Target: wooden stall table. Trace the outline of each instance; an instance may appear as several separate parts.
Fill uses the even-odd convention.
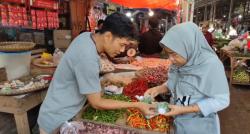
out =
[[[233,56],[232,56],[230,58],[230,63],[231,67],[230,70],[231,68],[230,81],[230,85],[234,84],[237,85],[250,85],[250,81],[246,82],[239,82],[233,79],[233,75],[236,69],[239,65],[240,64],[243,62],[248,60],[249,61],[250,61],[250,57]],[[250,75],[248,72],[248,76],[250,79]]]
[[[30,134],[30,129],[28,119],[27,112],[33,108],[41,104],[43,101],[45,97],[47,92],[47,88],[45,89],[44,87],[44,89],[39,91],[28,93],[23,95],[9,96],[0,96],[0,112],[9,113],[14,115],[15,120],[18,134]],[[33,76],[41,74],[53,74],[55,68],[53,69],[44,69],[32,66],[31,67],[31,75]]]
[[[0,112],[11,113],[9,114],[14,114],[14,116],[16,124],[18,134],[30,134],[30,130],[29,125],[27,113],[28,111],[42,103],[45,97],[47,90],[44,90],[40,91],[23,95],[15,96],[0,96]]]
[[[222,62],[223,62],[227,59],[233,56],[233,53],[236,51],[229,51],[222,49],[220,49],[220,58]]]

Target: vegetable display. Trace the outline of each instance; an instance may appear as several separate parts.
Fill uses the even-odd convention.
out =
[[[250,78],[248,77],[250,77],[248,72],[245,70],[247,69],[239,68],[237,69],[233,72],[233,76],[232,76],[234,81],[241,82],[242,83],[246,83],[250,82]]]
[[[60,134],[141,134],[141,133],[134,130],[132,130],[118,126],[107,124],[103,124],[94,122],[84,121],[79,122],[73,121],[74,122],[64,123],[60,129]]]
[[[126,111],[126,110],[123,109],[119,110],[96,110],[90,106],[88,107],[87,107],[83,114],[82,118],[85,119],[91,120],[99,122],[110,123],[114,124],[118,118],[119,118],[123,117]],[[111,95],[113,96],[108,95],[104,95],[103,98],[117,100],[126,101],[130,101],[130,100],[127,96],[121,95]]]
[[[130,97],[132,99],[136,99],[135,96],[137,95],[141,96],[144,95],[145,91],[148,89],[148,85],[146,80],[141,78],[137,79],[136,79],[130,83],[126,86],[125,86],[123,90],[123,94]]]
[[[128,113],[127,124],[132,127],[137,128],[141,128],[149,130],[157,131],[162,132],[168,132],[170,128],[169,123],[170,125],[170,117],[166,117],[162,115],[158,115],[150,119],[146,119],[139,110],[134,108],[130,108],[129,110],[128,108]]]
[[[170,60],[165,59],[153,58],[142,58],[142,59],[135,61],[131,63],[132,65],[139,66],[144,68],[148,67],[151,68],[162,66],[166,68],[170,68],[169,67],[171,64]]]
[[[149,84],[153,84],[153,86],[157,86],[162,84],[162,83],[166,82],[167,78],[168,68],[161,66],[154,68],[145,68],[136,72],[136,75],[140,78],[145,78]]]

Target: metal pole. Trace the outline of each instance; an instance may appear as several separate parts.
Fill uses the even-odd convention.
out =
[[[207,19],[207,5],[205,5],[204,17],[204,21],[208,20]]]
[[[228,30],[231,24],[231,17],[233,6],[233,0],[231,0],[230,3],[230,8],[228,18],[228,20],[227,28]]]
[[[195,21],[193,20],[194,14],[194,0],[191,2],[191,6],[190,17],[190,21],[193,22]],[[190,5],[190,4],[189,3],[189,5]]]
[[[216,18],[216,8],[217,2],[214,3],[213,18],[212,20],[213,22]]]
[[[213,17],[213,12],[214,8],[213,4],[213,0],[212,0],[211,4],[210,13],[209,20],[212,21],[214,20],[212,19]]]

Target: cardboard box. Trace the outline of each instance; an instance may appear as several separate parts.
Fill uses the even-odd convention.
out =
[[[54,44],[56,49],[57,48],[66,49],[70,44],[72,39],[71,34],[71,30],[54,30],[53,34],[54,40]]]
[[[45,45],[45,36],[44,32],[35,32],[33,33],[34,37],[34,42],[37,44],[41,45]]]
[[[19,41],[22,41],[33,42],[33,37],[32,33],[24,32],[23,32],[19,34]]]

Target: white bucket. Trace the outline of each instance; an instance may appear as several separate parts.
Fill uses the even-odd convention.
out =
[[[22,52],[10,53],[0,52],[0,68],[3,67],[6,69],[7,76],[8,80],[18,79],[19,78],[23,76],[29,75],[30,73],[31,54],[31,51],[26,51],[28,52]],[[1,78],[1,73],[0,76]]]

